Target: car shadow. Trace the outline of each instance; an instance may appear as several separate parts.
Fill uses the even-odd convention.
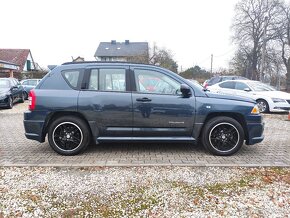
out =
[[[113,152],[127,153],[128,152],[134,153],[143,152],[166,153],[184,153],[193,153],[191,152],[198,153],[207,153],[203,146],[201,144],[197,144],[175,143],[139,143],[133,142],[135,143],[129,142],[130,143],[125,142],[127,143],[103,143],[95,145],[96,144],[90,144],[86,150],[85,153],[106,152],[112,153]]]

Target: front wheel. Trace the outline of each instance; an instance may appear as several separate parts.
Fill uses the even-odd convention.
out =
[[[8,109],[12,109],[14,104],[13,102],[13,98],[10,96],[9,95],[7,106]]]
[[[48,131],[48,139],[49,143],[53,150],[62,155],[74,155],[78,154],[85,149],[88,145],[90,141],[90,133],[87,124],[81,119],[77,117],[66,116],[55,119],[50,125]]]
[[[260,99],[258,100],[257,101],[257,105],[259,109],[260,113],[265,113],[269,112],[269,106],[266,100]]]
[[[215,155],[226,156],[231,155],[237,152],[241,147],[244,141],[244,131],[240,123],[234,119],[229,117],[215,117],[208,121],[205,125],[202,135],[202,142],[205,148],[210,152]]]
[[[24,91],[20,97],[19,101],[20,103],[24,103],[25,101],[25,93]]]

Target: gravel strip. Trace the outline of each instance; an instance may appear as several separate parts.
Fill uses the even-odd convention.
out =
[[[70,217],[74,216],[87,217],[290,217],[290,168],[233,168],[211,167],[93,167],[71,168],[33,167],[1,167],[0,172],[0,217]]]

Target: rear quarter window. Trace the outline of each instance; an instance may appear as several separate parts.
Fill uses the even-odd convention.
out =
[[[68,83],[68,84],[74,88],[77,88],[80,74],[80,72],[76,70],[71,70],[73,71],[64,71],[63,74],[64,77]]]

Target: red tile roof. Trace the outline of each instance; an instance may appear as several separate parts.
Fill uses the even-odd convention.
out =
[[[17,65],[19,65],[19,72],[22,72],[28,57],[30,50],[28,49],[0,49],[0,60],[16,64]]]

